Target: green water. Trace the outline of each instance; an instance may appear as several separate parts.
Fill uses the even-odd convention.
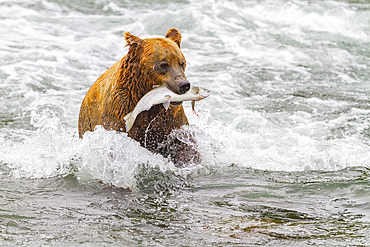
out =
[[[138,179],[138,191],[130,192],[93,181],[79,182],[75,176],[38,180],[10,179],[4,174],[1,178],[1,210],[0,214],[2,245],[53,246],[67,245],[98,246],[114,245],[147,246],[238,246],[253,245],[286,246],[296,245],[301,246],[315,245],[336,246],[346,245],[355,246],[365,246],[369,238],[370,184],[369,177],[370,169],[354,168],[331,172],[273,172],[231,167],[222,172],[209,170],[207,175],[185,179],[170,172],[163,173],[156,169],[150,169],[143,167]]]

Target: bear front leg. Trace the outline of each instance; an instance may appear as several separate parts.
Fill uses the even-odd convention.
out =
[[[187,164],[192,163],[199,164],[201,160],[198,150],[197,145],[193,137],[194,133],[190,131],[180,128],[182,129],[177,129],[172,131],[160,145],[158,145],[157,152],[162,154],[164,157],[168,157],[177,167],[181,167]]]

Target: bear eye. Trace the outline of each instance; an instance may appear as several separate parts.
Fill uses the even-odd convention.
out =
[[[170,65],[166,62],[162,62],[159,66],[160,69],[163,70],[167,69],[169,66]]]
[[[169,67],[169,63],[165,61],[161,62],[158,66],[158,68],[159,72],[163,74],[166,73]]]
[[[184,70],[186,66],[185,62],[181,62],[180,65]]]

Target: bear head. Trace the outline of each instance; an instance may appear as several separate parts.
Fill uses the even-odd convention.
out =
[[[140,85],[140,89],[144,94],[152,89],[157,85],[164,85],[175,93],[180,94],[186,93],[190,88],[190,84],[185,75],[186,60],[180,49],[181,39],[181,35],[177,29],[173,28],[167,31],[166,38],[152,38],[142,39],[127,32],[125,33],[125,37],[129,51],[126,57],[126,64],[131,67],[131,78],[135,78],[133,83],[137,83]]]

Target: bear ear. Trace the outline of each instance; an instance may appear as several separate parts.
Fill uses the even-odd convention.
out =
[[[131,46],[135,44],[139,44],[143,42],[142,41],[139,37],[133,35],[128,32],[124,32],[126,33],[124,35],[128,46]]]
[[[169,29],[166,35],[166,38],[168,38],[175,42],[178,46],[180,48],[181,41],[181,37],[182,37],[180,33],[179,33],[177,29],[173,28],[172,28],[170,29]]]

